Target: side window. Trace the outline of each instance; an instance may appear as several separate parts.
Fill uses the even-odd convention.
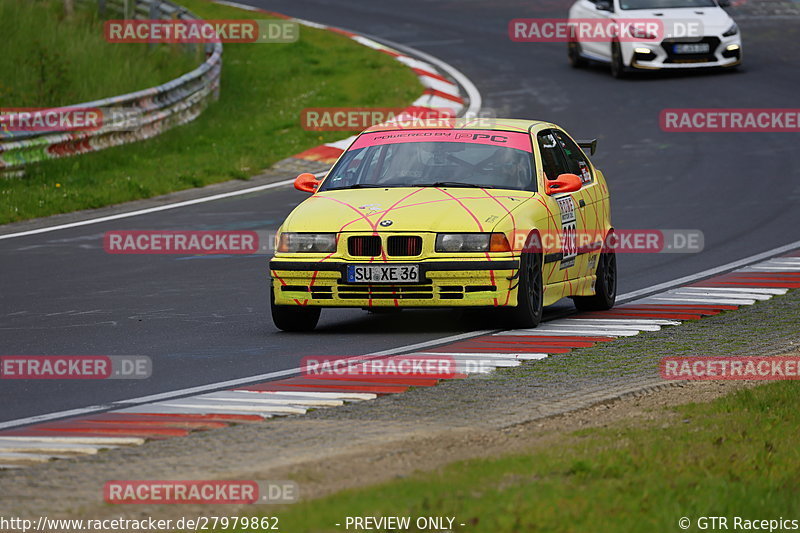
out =
[[[564,155],[557,141],[550,130],[538,133],[537,138],[543,165],[543,170],[547,179],[552,180],[556,179],[560,174],[568,172]]]
[[[567,136],[563,132],[553,131],[557,137],[566,157],[568,172],[579,176],[584,184],[590,183],[593,179],[591,167],[579,147]]]

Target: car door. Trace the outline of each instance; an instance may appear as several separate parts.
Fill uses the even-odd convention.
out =
[[[561,248],[556,257],[551,257],[546,251],[545,256],[545,263],[558,262],[558,268],[549,281],[554,282],[575,279],[581,275],[581,270],[577,264],[577,257],[576,234],[579,229],[579,218],[578,214],[579,204],[575,196],[580,195],[580,191],[573,193],[562,193],[549,196],[545,195],[548,201],[548,209],[556,219],[559,235],[544,235],[545,240],[554,240],[557,236]],[[537,134],[537,141],[542,163],[542,170],[545,181],[556,179],[559,175],[570,172],[568,162],[559,140],[553,130],[545,130]],[[546,275],[551,271],[546,270]]]
[[[578,229],[576,246],[577,250],[576,265],[577,277],[589,275],[594,271],[595,256],[597,255],[605,226],[604,211],[599,204],[603,196],[599,190],[591,163],[581,149],[563,130],[553,129],[552,133],[563,153],[567,172],[581,177],[582,189],[572,194],[576,209],[576,225]]]

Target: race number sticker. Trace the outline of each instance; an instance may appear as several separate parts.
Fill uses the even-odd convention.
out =
[[[576,212],[574,200],[571,196],[556,198],[561,214],[562,232],[561,239],[562,251],[561,270],[573,267],[577,256],[577,245],[576,241],[577,225]]]

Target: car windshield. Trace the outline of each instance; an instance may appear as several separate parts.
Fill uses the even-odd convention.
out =
[[[656,9],[681,8],[695,8],[716,7],[715,0],[620,0],[620,9],[625,10]]]
[[[476,187],[535,191],[530,136],[526,133],[472,130],[421,131],[367,133],[359,138],[331,171],[319,191],[357,188],[382,187],[423,187],[427,186]]]

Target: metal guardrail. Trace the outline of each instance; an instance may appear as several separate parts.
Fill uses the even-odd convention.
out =
[[[198,68],[165,84],[128,94],[57,108],[64,113],[73,110],[100,109],[104,111],[102,125],[93,131],[66,130],[30,131],[0,131],[0,175],[22,175],[26,165],[45,160],[78,155],[151,138],[179,125],[187,123],[198,117],[211,101],[218,98],[222,63],[222,44],[208,43],[204,45],[206,58]],[[81,0],[85,5],[88,1],[96,5],[101,18],[117,16],[128,19],[169,19],[200,20],[187,9],[166,0]]]

